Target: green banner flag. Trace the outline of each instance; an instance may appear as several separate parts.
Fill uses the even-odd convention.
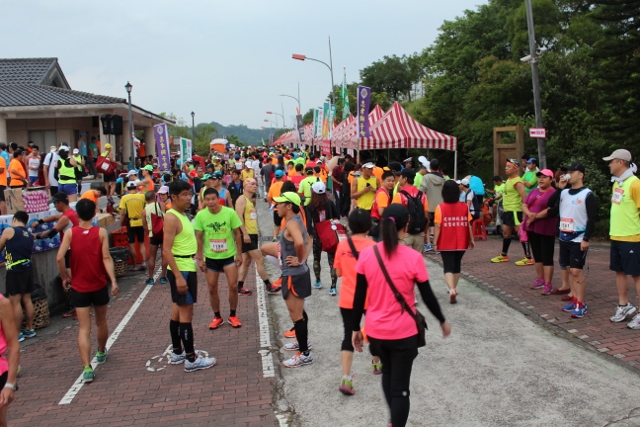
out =
[[[346,78],[346,69],[345,67],[343,84],[341,89],[342,109],[342,120],[344,120],[348,118],[350,114],[350,110],[349,97]]]

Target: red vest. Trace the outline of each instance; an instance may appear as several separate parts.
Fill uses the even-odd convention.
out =
[[[299,189],[300,182],[305,178],[305,176],[299,175],[293,175],[295,176],[291,176],[290,179],[295,185],[296,191]]]
[[[371,217],[374,219],[381,220],[381,217],[379,213],[379,207],[377,202],[377,198],[380,192],[384,192],[387,196],[388,198],[388,202],[387,207],[391,204],[392,199],[384,188],[379,188],[376,193],[375,196],[374,202],[372,206],[371,213]]]
[[[460,202],[454,203],[440,203],[439,207],[441,215],[441,227],[436,249],[440,251],[465,250],[469,247],[470,239],[469,222],[468,218],[469,214],[469,209],[466,203]]]

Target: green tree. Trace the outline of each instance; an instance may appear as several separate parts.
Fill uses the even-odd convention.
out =
[[[411,100],[411,90],[414,83],[419,82],[422,77],[424,71],[419,59],[405,56],[399,57],[395,55],[389,56],[385,56],[382,61],[377,61],[360,71],[360,75],[363,85],[370,87],[373,92],[381,93],[386,92],[391,97],[392,101],[398,101],[404,99]]]

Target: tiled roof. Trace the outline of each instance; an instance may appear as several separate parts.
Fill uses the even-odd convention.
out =
[[[43,83],[49,71],[52,67],[56,67],[57,63],[57,58],[24,58],[22,59],[0,59],[0,85],[27,84],[35,85]]]
[[[8,85],[0,83],[0,107],[40,106],[47,105],[73,105],[96,104],[112,104],[127,103],[126,99],[98,95],[67,89],[58,88],[50,86],[40,85],[17,84]]]

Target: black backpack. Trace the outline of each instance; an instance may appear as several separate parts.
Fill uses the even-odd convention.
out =
[[[474,212],[472,216],[474,221],[480,218],[480,208],[479,203],[477,197],[474,192],[474,195],[472,199],[473,208]],[[465,194],[465,203],[467,202],[466,201],[470,191],[472,191],[473,190],[468,190]]]
[[[410,196],[405,190],[400,190],[399,193],[402,193],[407,199],[407,209],[409,213],[409,226],[408,230],[409,234],[415,235],[424,232],[427,224],[422,200],[423,193],[420,190],[415,197]]]

